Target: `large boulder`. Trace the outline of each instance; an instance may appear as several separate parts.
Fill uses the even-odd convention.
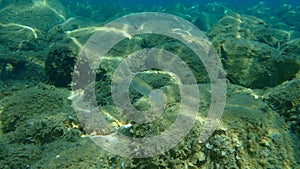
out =
[[[293,54],[293,50],[289,53],[282,54],[281,49],[285,46],[285,50],[292,48],[289,44],[290,37],[287,32],[280,30],[273,29],[262,20],[251,16],[241,16],[237,14],[230,14],[221,19],[208,34],[208,35],[222,59],[224,67],[231,82],[247,87],[260,88],[275,86],[287,80],[294,78],[300,67],[299,59],[298,55]]]

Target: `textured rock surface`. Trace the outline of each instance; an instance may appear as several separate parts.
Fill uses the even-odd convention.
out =
[[[34,161],[41,159],[47,156],[46,152],[53,151],[53,143],[69,145],[79,139],[82,133],[79,128],[76,116],[70,104],[70,102],[67,98],[69,94],[69,91],[56,89],[52,86],[40,85],[37,87],[33,87],[17,92],[12,96],[1,100],[1,109],[0,118],[2,123],[1,128],[3,136],[1,136],[1,166],[5,168],[26,168],[26,165],[30,164]],[[11,158],[13,154],[18,154],[13,158]]]
[[[275,86],[287,80],[293,79],[300,68],[299,56],[288,54],[281,54],[281,50],[283,46],[289,46],[289,35],[287,32],[270,28],[263,20],[250,16],[241,16],[237,14],[230,14],[221,19],[208,34],[214,45],[222,58],[225,69],[231,82],[247,87],[260,88]]]
[[[297,153],[295,149],[291,144],[296,146],[297,139],[291,136],[287,129],[288,125],[281,119],[277,113],[273,111],[261,100],[261,96],[259,91],[252,91],[245,88],[231,85],[229,88],[228,98],[224,114],[220,125],[211,137],[205,143],[199,143],[198,139],[202,123],[200,119],[196,123],[193,128],[183,141],[175,147],[162,155],[160,155],[146,159],[130,159],[107,155],[106,159],[107,163],[103,163],[103,167],[115,166],[116,167],[124,166],[130,168],[143,168],[151,166],[153,168],[216,168],[220,167],[229,168],[291,168],[295,167],[298,159],[294,158],[293,154]],[[144,125],[134,125],[133,130],[140,136],[151,135],[149,128],[154,132],[165,128],[166,123],[162,123],[165,125],[150,124]],[[208,94],[209,85],[200,85],[201,93],[207,98],[205,95]],[[209,102],[209,99],[204,101],[202,102]]]
[[[54,84],[55,86],[62,87],[66,87],[71,83],[72,79],[72,74],[79,52],[79,47],[70,39],[65,39],[55,45],[50,49],[45,62],[45,72],[50,84]]]
[[[277,112],[284,118],[286,122],[290,124],[293,132],[296,133],[300,138],[300,84],[300,79],[294,79],[294,80],[287,82],[284,83],[278,86],[273,89],[269,89],[269,90],[265,95],[266,100],[268,101],[271,106],[272,109]]]
[[[26,26],[30,26],[34,29],[37,29],[41,31],[46,31],[53,26],[62,22],[66,20],[66,13],[65,8],[61,5],[59,1],[55,0],[49,0],[45,1],[41,0],[27,0],[23,1],[8,1],[4,3],[3,8],[0,12],[1,23],[13,23]],[[3,12],[6,15],[1,15]]]
[[[94,131],[86,131],[86,124],[79,124],[69,98],[70,92],[63,88],[46,85],[45,71],[47,74],[47,82],[59,86],[69,86],[74,62],[80,48],[85,42],[100,26],[112,19],[130,13],[125,9],[121,9],[119,5],[111,6],[107,4],[94,6],[81,1],[74,2],[68,1],[69,6],[64,8],[55,0],[0,0],[0,37],[1,45],[0,66],[1,71],[0,92],[0,168],[152,168],[250,168],[297,168],[300,163],[299,140],[294,133],[299,135],[299,70],[300,40],[294,38],[297,33],[298,9],[285,6],[273,12],[261,5],[249,10],[264,20],[253,17],[234,14],[223,3],[213,3],[188,6],[178,4],[168,8],[154,8],[153,11],[175,14],[186,19],[205,31],[210,31],[208,34],[221,56],[230,81],[239,85],[228,84],[227,103],[219,126],[210,138],[204,143],[199,143],[198,139],[210,104],[211,94],[209,80],[203,65],[191,50],[181,43],[171,38],[159,35],[139,35],[130,39],[126,39],[113,47],[99,67],[94,89],[84,92],[96,95],[100,108],[104,111],[109,124],[119,132],[128,136],[145,137],[155,135],[168,128],[175,119],[179,109],[180,95],[178,87],[170,77],[156,70],[142,72],[136,75],[154,88],[161,88],[167,96],[167,106],[163,115],[152,122],[145,124],[140,124],[127,120],[116,109],[111,97],[111,81],[113,73],[120,61],[132,53],[141,49],[154,47],[168,50],[186,62],[193,72],[199,84],[200,102],[199,116],[196,123],[188,135],[174,148],[162,154],[146,159],[124,158],[104,151],[85,136]],[[128,92],[133,105],[141,111],[150,108],[149,99],[138,92],[131,85]],[[238,85],[256,88],[269,88],[261,90],[253,90]],[[126,128],[121,126],[130,122],[132,127]],[[21,71],[15,72],[15,68],[22,68]],[[219,18],[225,16],[213,27]],[[74,12],[70,16],[67,12]],[[274,12],[279,14],[273,17]]]
[[[190,132],[177,146],[161,155],[145,159],[137,159],[123,158],[104,152],[91,141],[81,137],[84,133],[78,122],[67,98],[69,92],[49,86],[41,85],[37,87],[26,89],[4,99],[1,103],[2,107],[0,117],[2,122],[1,145],[1,165],[7,168],[15,167],[22,168],[26,166],[52,168],[58,167],[63,168],[73,167],[105,168],[113,166],[117,168],[143,168],[147,167],[158,168],[182,168],[186,167],[193,168],[215,168],[219,167],[232,168],[295,168],[297,160],[297,139],[290,134],[287,123],[262,100],[261,91],[253,91],[242,87],[230,85],[228,89],[228,97],[224,113],[220,125],[211,137],[205,143],[199,143],[198,139],[204,120],[201,115]],[[172,123],[171,116],[165,116],[145,125],[134,124],[130,132],[136,136],[150,136],[167,128]],[[201,114],[206,114],[209,106],[210,84],[199,85],[201,96]],[[166,112],[175,115],[178,105],[175,98],[168,106]]]

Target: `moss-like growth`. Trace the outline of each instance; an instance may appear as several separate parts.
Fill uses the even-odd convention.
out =
[[[53,46],[50,50],[47,56],[45,63],[45,72],[48,79],[49,83],[59,87],[65,87],[69,86],[72,80],[72,74],[79,52],[79,47],[70,39],[66,39],[62,41]]]
[[[78,124],[76,116],[71,107],[67,106],[67,101],[65,100],[68,94],[67,92],[59,91],[52,87],[44,86],[39,87],[33,87],[23,91],[18,92],[13,96],[8,98],[3,101],[5,105],[0,115],[0,119],[2,123],[2,129],[4,133],[14,133],[11,138],[11,142],[31,143],[42,144],[51,142],[57,139],[71,137],[68,139],[72,140],[72,137],[79,137],[81,133],[76,131],[67,129],[73,125]]]

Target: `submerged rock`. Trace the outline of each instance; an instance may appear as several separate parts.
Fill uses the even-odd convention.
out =
[[[21,28],[22,26],[26,29],[30,28],[39,30],[45,32],[50,28],[55,25],[65,21],[67,16],[67,13],[65,9],[58,0],[33,0],[17,1],[8,1],[0,12],[0,19],[2,23],[9,24],[14,24]]]
[[[70,39],[64,39],[52,47],[48,53],[45,63],[45,72],[49,83],[59,87],[65,87],[69,86],[72,80],[72,74],[79,52],[79,46],[76,44]]]
[[[18,92],[14,95],[10,97],[3,99],[2,104],[4,105],[2,111],[0,115],[0,119],[2,123],[2,129],[4,133],[14,132],[15,133],[12,138],[12,141],[22,142],[23,143],[28,142],[45,143],[50,142],[63,136],[67,130],[68,125],[70,125],[72,119],[67,120],[69,116],[73,116],[73,122],[75,122],[75,115],[71,107],[67,103],[65,99],[67,98],[69,93],[66,91],[58,90],[51,86],[40,85],[39,87],[32,87]],[[63,112],[63,116],[59,115]]]
[[[38,86],[18,91],[14,95],[2,99],[0,109],[1,130],[0,139],[1,137],[0,160],[1,166],[5,168],[29,168],[26,166],[31,166],[36,162],[43,159],[49,159],[48,155],[55,157],[59,151],[74,144],[78,140],[82,134],[77,121],[76,115],[67,99],[69,92],[65,90],[57,89],[54,87],[40,84]]]
[[[291,39],[290,34],[285,31],[273,29],[262,20],[251,16],[241,16],[237,14],[228,14],[230,10],[216,3],[204,7],[198,6],[189,9],[180,5],[176,6],[175,13],[191,21],[204,30],[210,30],[212,26],[221,15],[227,14],[208,34],[221,56],[230,81],[238,85],[229,84],[226,105],[220,125],[206,142],[198,142],[211,101],[211,89],[205,68],[194,53],[184,45],[170,38],[157,35],[139,35],[121,42],[111,49],[97,70],[95,89],[83,91],[89,96],[95,95],[99,106],[105,113],[105,118],[118,133],[139,138],[157,135],[168,129],[177,117],[181,102],[180,90],[172,77],[157,70],[144,71],[136,75],[154,88],[163,90],[167,98],[166,110],[160,117],[146,124],[136,123],[127,119],[116,110],[111,94],[111,84],[113,73],[122,60],[133,52],[146,48],[158,47],[167,50],[180,57],[190,67],[198,82],[201,101],[196,123],[186,137],[176,146],[168,151],[154,157],[141,159],[125,158],[104,151],[85,136],[94,132],[89,130],[91,121],[100,122],[95,118],[80,124],[68,98],[70,92],[64,89],[42,84],[31,88],[34,84],[23,81],[1,81],[0,106],[0,168],[192,168],[296,168],[300,159],[298,140],[290,130],[299,135],[299,78],[282,84],[282,82],[292,79],[299,71],[300,39]],[[14,0],[10,2],[1,0],[3,8],[0,12],[0,30],[3,52],[0,57],[1,77],[16,74],[15,69],[24,68],[32,73],[19,74],[27,80],[35,76],[43,77],[39,71],[45,69],[48,82],[60,87],[65,87],[70,84],[74,65],[80,48],[92,33],[99,29],[99,24],[81,24],[85,19],[78,20],[72,18],[65,20],[66,12],[56,0],[27,0],[23,1]],[[132,105],[139,110],[147,110],[151,105],[147,94],[143,94],[145,83],[131,84],[128,88]],[[94,14],[94,18],[100,17],[103,9],[110,10],[109,15],[114,13],[107,4],[102,8],[95,10],[84,5],[75,12],[79,14],[88,8],[86,15]],[[261,90],[252,90],[237,85],[259,88],[277,86],[269,90],[263,95]],[[111,16],[103,16],[101,22],[106,22]],[[27,66],[31,64],[39,65],[39,67]],[[29,50],[36,53],[23,53]],[[215,12],[213,17],[207,16]],[[32,22],[32,17],[37,18]]]
[[[104,156],[106,163],[101,167],[116,166],[124,166],[130,168],[145,168],[150,166],[153,168],[237,168],[294,168],[297,164],[297,148],[295,148],[297,141],[295,137],[291,135],[288,129],[288,125],[280,118],[278,114],[268,107],[268,105],[261,100],[262,96],[260,91],[254,91],[238,86],[230,85],[228,91],[228,96],[226,106],[219,126],[208,140],[203,143],[199,143],[199,137],[205,118],[199,117],[190,132],[180,143],[170,150],[161,155],[156,156],[144,159],[137,159],[123,158],[116,156],[112,156],[108,154]],[[143,125],[133,124],[132,133],[137,136],[151,136],[150,131],[159,133],[162,130],[166,130],[169,124],[165,122],[161,124],[157,121]],[[201,92],[201,96],[209,93],[209,84],[199,85]],[[209,100],[202,100],[203,104],[210,101]],[[207,111],[208,107],[203,110]],[[176,105],[172,105],[175,109]],[[171,105],[168,109],[172,109]]]
[[[299,56],[291,55],[292,54],[285,55],[281,54],[281,48],[286,45],[288,45],[289,35],[286,31],[271,29],[264,21],[251,16],[241,16],[237,14],[230,14],[221,19],[208,34],[214,45],[222,58],[222,60],[224,67],[231,82],[247,87],[257,88],[272,87],[277,85],[287,80],[294,78],[300,67],[300,63],[296,61],[299,60]]]
[[[300,84],[300,79],[295,79],[290,81],[289,81],[282,84],[272,89],[269,89],[265,96],[266,101],[269,103],[272,109],[280,114],[291,126],[292,131],[298,135],[299,138],[300,136]]]

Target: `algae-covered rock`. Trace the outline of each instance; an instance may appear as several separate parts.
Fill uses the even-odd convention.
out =
[[[295,133],[300,137],[300,106],[300,79],[296,79],[289,81],[282,84],[274,88],[269,90],[265,95],[266,100],[270,105],[273,110],[277,112],[285,119],[287,123],[291,125],[291,130]]]
[[[136,80],[130,84],[128,94],[133,106],[140,110],[147,110],[150,106],[148,95],[150,89],[161,89],[167,97],[166,109],[162,115],[153,121],[143,124],[128,120],[121,115],[116,109],[111,96],[111,84],[114,71],[123,59],[129,57],[131,53],[146,48],[159,48],[167,50],[181,58],[191,69],[199,84],[200,102],[199,114],[192,129],[178,145],[164,153],[153,157],[140,159],[124,158],[104,151],[84,135],[90,134],[85,125],[79,123],[68,99],[69,91],[46,85],[30,86],[35,85],[24,81],[0,81],[0,168],[176,168],[187,168],[191,169],[202,168],[298,168],[300,158],[298,141],[291,131],[299,134],[299,78],[268,90],[264,96],[263,92],[229,84],[226,107],[219,126],[206,142],[198,142],[210,104],[210,84],[203,84],[209,81],[205,68],[197,56],[184,45],[171,38],[158,35],[139,35],[130,39],[126,39],[112,48],[99,66],[96,77],[95,89],[83,91],[87,94],[95,94],[101,110],[107,113],[105,117],[109,124],[121,134],[139,138],[159,135],[173,123],[178,114],[181,99],[180,90],[169,74],[156,70],[149,70],[138,73],[135,78],[140,78],[143,82]],[[99,28],[97,24],[83,25],[77,18],[63,19],[67,14],[55,0],[2,1],[0,32],[3,34],[2,41],[3,55],[0,56],[1,75],[20,75],[15,70],[32,71],[23,78],[30,80],[29,75],[41,76],[36,74],[44,65],[44,59],[46,55],[45,70],[49,83],[64,87],[70,85],[74,65],[81,45]],[[294,77],[295,73],[299,72],[299,39],[290,40],[289,32],[273,29],[262,20],[254,17],[229,14],[218,22],[209,35],[221,56],[230,81],[243,86],[263,88],[277,85]],[[206,6],[195,6],[188,8],[179,4],[172,7],[176,14],[191,21],[204,30],[210,30],[216,19],[230,10],[221,4],[213,3]],[[106,4],[97,10],[81,2],[70,7],[82,6],[75,11],[78,15],[86,9],[87,13],[81,13],[94,18],[102,17],[101,22],[117,16],[109,16],[115,11]],[[38,69],[30,68],[30,64],[39,65]],[[111,10],[105,15],[101,15],[102,10]],[[50,45],[49,53],[44,47]],[[53,44],[57,39],[61,42]],[[34,14],[36,20],[31,20]],[[48,20],[45,23],[41,18]],[[45,32],[49,31],[45,37]]]
[[[26,29],[33,29],[31,30],[37,29],[41,31],[46,31],[53,26],[60,23],[64,22],[67,18],[65,9],[58,0],[27,0],[25,1],[8,1],[3,8],[0,13],[1,23],[8,25],[11,24],[15,24],[15,26],[22,28],[22,25]]]
[[[0,164],[6,168],[24,168],[28,167],[37,168],[277,168],[295,168],[297,164],[297,153],[293,154],[297,148],[297,144],[290,132],[287,124],[261,100],[261,91],[253,91],[249,89],[237,86],[229,85],[227,102],[220,126],[206,142],[199,142],[199,138],[205,118],[201,116],[206,114],[210,105],[210,84],[199,84],[201,103],[199,114],[193,127],[186,137],[176,146],[170,150],[154,157],[140,159],[126,158],[103,151],[90,140],[81,137],[84,133],[76,119],[67,97],[69,92],[49,86],[41,86],[21,91],[3,101],[2,113],[0,115],[3,126],[3,135],[6,139],[0,143]],[[134,137],[149,137],[159,134],[170,126],[176,117],[180,100],[178,93],[167,95],[174,97],[161,117],[150,123],[142,124],[131,122],[132,127],[122,132]],[[157,87],[161,87],[163,91],[168,92],[167,87],[172,87],[172,81],[162,75],[160,81],[156,80],[158,73],[143,72],[137,77],[142,78],[150,84]],[[103,85],[110,86],[107,79],[111,78],[112,71],[119,63],[118,59],[107,59],[99,70],[96,80],[103,81]],[[103,109],[112,114],[117,112],[112,112],[113,102],[100,102],[104,104]],[[136,94],[132,93],[138,102],[146,102]],[[110,94],[110,90],[106,90],[106,94]],[[178,92],[178,88],[173,89]]]
[[[206,70],[203,64],[197,55],[190,49],[185,45],[172,38],[161,35],[152,35],[147,34],[136,36],[130,39],[125,39],[114,46],[103,58],[96,73],[95,93],[97,98],[97,103],[103,105],[112,104],[111,91],[111,83],[116,69],[118,68],[119,64],[127,58],[133,57],[134,53],[145,48],[154,48],[163,49],[174,54],[182,59],[186,63],[188,67],[192,72],[198,83],[208,82],[209,80]],[[172,82],[174,85],[174,78],[173,81],[170,74],[175,72],[166,73],[162,70],[157,70],[149,67],[149,71],[145,70],[138,72],[134,72],[136,77],[141,77],[144,81],[155,89],[170,85]],[[143,95],[133,92],[132,85],[129,89],[131,99],[134,101],[138,100]],[[164,55],[153,56],[153,60],[158,63],[160,62],[160,59],[165,62]],[[140,67],[149,64],[147,63],[138,62],[133,66]],[[90,92],[89,88],[85,93],[94,93],[94,88]],[[168,68],[172,70],[172,67]],[[128,78],[126,77],[120,77],[123,78]],[[151,63],[154,65],[155,63]]]
[[[75,64],[76,60],[77,60],[80,48],[77,45],[73,40],[69,38],[61,41],[56,44],[56,45],[52,46],[48,53],[45,63],[45,72],[50,84],[53,84],[59,87],[65,87],[69,85],[72,80],[72,74]]]
[[[222,61],[225,69],[231,82],[245,86],[255,88],[262,88],[268,86],[274,86],[286,80],[293,78],[298,71],[300,67],[296,61],[297,56],[285,55],[280,55],[279,51],[265,44],[258,42],[252,41],[248,41],[244,39],[237,39],[229,38],[224,41],[221,47],[221,51]],[[289,65],[288,67],[285,65]]]
[[[71,123],[76,121],[75,115],[68,103],[66,99],[69,93],[65,91],[56,90],[52,87],[44,86],[41,85],[40,87],[34,87],[18,92],[14,95],[10,97],[6,98],[2,101],[3,107],[2,112],[0,117],[2,124],[2,129],[4,133],[14,132],[12,139],[12,141],[23,142],[30,142],[41,143],[50,142],[61,137],[67,133],[68,133],[68,128]]]
[[[31,82],[36,84],[45,79],[44,72],[44,67],[43,55],[47,52],[45,51],[36,52],[28,51],[19,51],[17,52],[13,52],[5,54],[0,54],[0,78],[1,80],[9,82],[11,80],[21,80],[25,83],[31,81]]]
[[[123,158],[108,154],[104,157],[106,163],[103,163],[103,167],[108,166],[131,168],[277,168],[292,168],[296,167],[298,158],[295,146],[297,147],[297,140],[288,130],[288,125],[273,111],[260,99],[262,98],[261,91],[253,91],[249,89],[237,86],[230,85],[226,106],[219,126],[210,138],[205,142],[199,144],[199,138],[203,122],[203,117],[198,117],[196,122],[187,136],[176,146],[163,154],[148,158],[140,159]],[[156,122],[143,125],[134,124],[131,131],[138,136],[150,136],[154,133],[158,134],[163,129],[169,124]],[[199,86],[202,96],[208,98],[204,95],[209,94],[209,85],[203,84]],[[209,102],[209,99],[205,100],[201,102]],[[204,110],[207,111],[208,105]]]
[[[39,163],[43,161],[48,161],[55,157],[65,149],[69,149],[77,147],[77,142],[82,134],[76,115],[71,106],[70,102],[67,98],[70,92],[54,88],[53,86],[39,85],[39,86],[30,88],[16,92],[14,95],[1,100],[1,111],[0,115],[1,125],[1,136],[0,160],[1,168],[31,168],[35,163]],[[44,167],[42,164],[40,167]]]
[[[293,39],[282,45],[280,49],[282,55],[287,56],[292,56],[297,58],[299,59],[295,61],[298,62],[300,62],[300,56],[299,58],[300,50],[300,38],[296,38],[298,39]]]
[[[287,80],[293,79],[300,68],[299,57],[294,55],[283,55],[281,52],[281,48],[287,44],[289,40],[289,35],[287,32],[270,28],[263,20],[250,16],[241,16],[237,14],[230,14],[221,19],[216,25],[208,34],[220,55],[229,79],[234,83],[247,87],[258,88],[270,87],[275,86]]]
[[[1,42],[0,46],[2,50],[1,51],[2,54],[6,54],[10,52],[23,51],[21,50],[32,51],[36,51],[40,49],[45,46],[45,35],[40,31],[28,26],[17,24],[19,23],[4,23],[0,22],[0,35],[1,33],[0,40],[2,43]]]
[[[213,135],[208,141],[209,144],[213,145],[212,154],[216,149],[217,156],[214,152],[212,159],[219,159],[221,161],[220,167],[224,163],[237,168],[274,168],[278,167],[283,168],[292,168],[297,165],[298,157],[293,155],[297,153],[297,150],[292,146],[296,146],[297,142],[295,136],[288,131],[288,126],[283,119],[280,118],[277,113],[273,111],[268,105],[262,101],[262,92],[258,90],[251,90],[237,86],[229,86],[229,91],[224,112],[220,125]],[[220,162],[215,162],[216,164]]]

